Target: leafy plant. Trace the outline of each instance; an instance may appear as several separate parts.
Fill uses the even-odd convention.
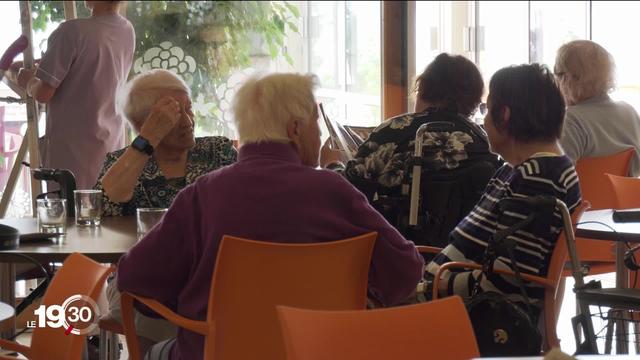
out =
[[[184,50],[184,61],[190,56],[195,62],[193,71],[186,65],[187,71],[181,72],[172,68],[168,61],[158,61],[146,63],[146,67],[168,67],[184,76],[191,87],[196,113],[196,122],[199,131],[230,136],[230,130],[222,116],[223,111],[220,106],[223,100],[219,90],[234,72],[250,66],[254,57],[268,57],[273,58],[282,55],[289,63],[293,63],[285,45],[287,31],[298,32],[296,20],[300,15],[297,7],[285,1],[128,1],[127,16],[133,25],[136,33],[136,48],[135,59],[143,58],[149,49],[165,46],[176,46]],[[43,31],[49,23],[65,21],[62,1],[31,1],[34,31]],[[78,17],[85,17],[90,13],[82,6],[78,6]]]

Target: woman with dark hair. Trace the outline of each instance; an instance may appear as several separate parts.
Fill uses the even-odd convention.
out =
[[[487,244],[497,231],[511,226],[528,215],[529,210],[524,203],[518,203],[503,213],[497,205],[501,199],[512,197],[552,196],[563,201],[572,210],[580,203],[580,192],[577,175],[570,158],[564,155],[559,143],[565,114],[565,106],[563,98],[551,72],[539,64],[505,67],[494,74],[490,83],[485,124],[492,151],[500,155],[507,163],[498,170],[487,186],[485,193],[469,215],[461,221],[451,234],[452,243],[441,251],[427,267],[427,272],[435,276],[441,264],[452,261],[482,263]],[[563,227],[559,211],[557,208],[548,221],[533,222],[511,236],[517,243],[515,254],[516,264],[521,272],[544,277],[547,273],[551,256],[560,232]],[[441,293],[469,297],[481,271],[445,272],[443,272]],[[514,301],[522,303],[519,287],[511,278],[494,273],[483,277],[479,284],[482,291],[493,291],[505,293]],[[524,282],[533,305],[542,306],[544,289],[535,284]],[[498,257],[495,263],[495,268],[512,269],[514,265]]]
[[[397,116],[387,120],[374,130],[368,139],[359,149],[353,160],[344,165],[329,160],[330,153],[325,145],[320,163],[327,168],[342,171],[347,179],[368,197],[390,222],[400,229],[406,221],[398,218],[408,217],[408,208],[400,204],[407,204],[406,190],[403,197],[402,185],[409,182],[417,129],[424,124],[439,122],[449,122],[454,126],[445,130],[432,129],[426,132],[423,139],[423,157],[427,170],[440,171],[451,171],[475,162],[481,158],[490,163],[488,171],[472,172],[474,189],[464,195],[471,199],[456,199],[466,204],[445,229],[438,229],[434,239],[434,233],[424,221],[420,233],[405,234],[417,243],[424,243],[443,246],[447,244],[448,233],[479,199],[488,180],[498,166],[497,158],[490,153],[485,132],[470,119],[480,104],[484,86],[482,76],[474,63],[462,56],[443,53],[435,58],[417,78],[415,82],[416,99],[414,112]],[[430,208],[434,212],[447,212],[447,203]],[[427,216],[422,212],[419,221],[429,217],[433,219],[447,215]],[[423,239],[425,234],[431,235],[432,239]],[[376,203],[373,199],[387,199]],[[395,204],[389,207],[389,200]]]

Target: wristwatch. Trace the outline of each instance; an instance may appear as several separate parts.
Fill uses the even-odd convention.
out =
[[[153,154],[154,150],[153,146],[150,144],[148,140],[143,137],[139,135],[133,140],[132,144],[131,142],[131,147],[137,150],[150,156]]]

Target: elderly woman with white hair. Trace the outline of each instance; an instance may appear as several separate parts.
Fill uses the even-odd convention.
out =
[[[122,111],[138,135],[129,147],[107,154],[96,188],[104,190],[103,215],[133,215],[137,209],[143,207],[168,208],[180,190],[196,181],[198,177],[236,161],[236,151],[228,138],[218,136],[194,138],[194,125],[190,90],[183,80],[170,71],[158,69],[142,73],[131,80],[121,94],[120,103]],[[142,351],[155,343],[175,336],[176,328],[165,320],[152,318],[136,313],[136,327]],[[115,286],[115,282],[111,282],[106,290],[110,313],[113,318],[120,320],[120,295]],[[153,264],[157,270],[162,262]]]
[[[565,44],[559,48],[556,59],[555,74],[568,107],[566,113],[565,123],[561,143],[566,154],[575,161],[583,157],[608,156],[632,148],[637,149],[631,165],[630,176],[640,176],[640,117],[634,108],[625,102],[612,100],[607,93],[615,87],[615,63],[611,55],[600,44],[587,40],[576,40]]]
[[[122,111],[138,135],[129,147],[107,154],[96,188],[104,190],[105,198],[103,209],[104,215],[133,215],[138,207],[168,208],[178,192],[201,176],[213,170],[232,163],[236,161],[236,152],[230,140],[219,136],[194,138],[194,125],[190,90],[183,80],[170,71],[159,69],[140,74],[128,83],[122,97]]]
[[[206,175],[180,192],[160,223],[121,258],[118,267],[117,285],[120,290],[154,299],[175,310],[179,315],[196,320],[205,320],[211,281],[218,250],[223,235],[280,243],[308,243],[325,242],[352,237],[374,231],[378,233],[372,256],[369,278],[369,295],[384,305],[398,304],[411,295],[423,274],[423,260],[411,242],[406,240],[369,205],[366,197],[338,174],[327,170],[318,170],[320,142],[317,105],[313,92],[316,76],[293,74],[273,74],[251,78],[236,92],[234,109],[240,144],[238,162]],[[150,359],[201,359],[203,355],[204,336],[179,328],[177,338],[156,345],[147,353]],[[246,346],[246,353],[237,358],[265,358],[261,346]],[[254,299],[260,302],[260,293]]]

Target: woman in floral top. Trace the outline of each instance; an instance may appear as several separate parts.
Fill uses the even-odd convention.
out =
[[[236,162],[236,152],[229,139],[222,137],[212,137],[194,138],[194,127],[189,88],[182,80],[170,71],[162,70],[153,70],[138,76],[129,82],[125,93],[123,112],[139,135],[129,147],[107,154],[96,188],[104,190],[103,214],[107,216],[122,215],[134,215],[137,208],[146,207],[168,208],[179,191],[196,180],[200,176],[221,167]]]
[[[336,158],[336,152],[329,150],[325,143],[320,161],[325,167],[342,172],[347,179],[368,197],[390,222],[404,232],[399,223],[407,220],[408,209],[390,208],[408,205],[408,201],[400,201],[404,205],[399,205],[398,199],[408,199],[408,187],[402,184],[409,184],[417,129],[424,124],[444,121],[453,124],[453,128],[441,129],[433,128],[423,134],[423,164],[429,164],[427,169],[437,172],[441,170],[454,170],[464,165],[483,161],[487,163],[482,172],[471,171],[470,180],[475,188],[473,196],[461,200],[465,204],[470,203],[453,219],[441,220],[436,234],[426,231],[433,241],[430,245],[447,245],[440,242],[446,240],[449,232],[479,198],[487,182],[499,165],[497,157],[490,152],[485,132],[470,119],[480,103],[484,85],[481,74],[473,63],[464,57],[444,53],[437,56],[416,80],[416,95],[415,112],[398,116],[387,120],[374,130],[366,141],[362,144],[352,160],[345,165],[332,160]],[[448,204],[444,204],[435,209],[441,213],[446,212]],[[419,237],[404,233],[414,241],[426,234],[424,230]],[[385,205],[388,200],[393,205]],[[397,220],[403,215],[405,220]]]

